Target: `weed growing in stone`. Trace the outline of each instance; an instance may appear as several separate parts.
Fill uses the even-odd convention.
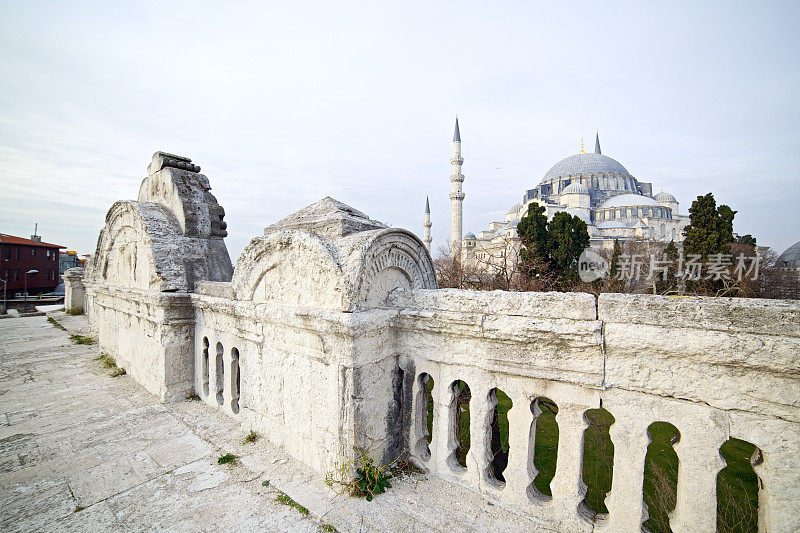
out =
[[[116,368],[116,363],[114,358],[107,354],[101,353],[95,360],[99,361],[104,368],[109,369]]]
[[[329,524],[325,524],[321,526],[320,525],[320,530],[324,532],[334,533],[337,531],[335,527]]]
[[[326,475],[325,482],[331,489],[335,485],[339,485],[350,495],[356,497],[363,497],[368,501],[372,501],[374,497],[385,492],[387,488],[391,488],[390,480],[393,476],[391,465],[385,466],[376,466],[370,454],[360,449],[354,461],[343,464],[337,470]],[[351,473],[355,470],[355,476]]]
[[[278,494],[275,499],[276,502],[295,508],[301,515],[307,516],[309,513],[308,509],[299,504],[286,494],[278,490]]]
[[[225,464],[236,465],[238,458],[236,455],[229,453],[223,455],[218,458],[218,464]]]
[[[76,334],[70,334],[70,338],[75,344],[88,345],[92,345],[96,343],[96,339],[88,336],[84,336]]]
[[[56,327],[60,328],[62,330],[66,331],[66,328],[57,321],[52,317],[48,317],[47,320],[48,322]]]
[[[121,376],[126,374],[126,370],[123,368],[118,368],[114,369],[110,375],[112,376],[110,377],[116,377]]]
[[[267,487],[271,486],[270,485],[270,481],[269,480],[265,480],[262,482],[262,486]]]
[[[187,394],[187,400],[190,401],[198,401],[201,399],[200,398],[195,392],[191,392]]]
[[[85,507],[83,506],[77,505],[74,511],[76,513],[81,511],[85,509]]]
[[[242,444],[255,443],[258,438],[258,434],[253,430],[251,429],[244,439]]]
[[[83,309],[81,308],[77,308],[75,309],[65,310],[66,314],[73,315],[82,315],[83,313]],[[63,307],[62,310],[64,310]]]

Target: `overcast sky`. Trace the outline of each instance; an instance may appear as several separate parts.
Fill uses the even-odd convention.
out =
[[[710,192],[737,211],[733,229],[780,251],[800,239],[800,117],[798,107],[800,72],[800,2],[667,2],[253,2],[1,2],[0,7],[0,232],[28,237],[37,221],[43,240],[92,253],[107,210],[116,199],[135,199],[153,151],[162,150],[191,157],[207,176],[227,214],[229,251],[234,262],[247,242],[275,220],[329,195],[389,224],[420,233],[426,194],[430,195],[435,249],[449,239],[449,163],[454,115],[459,113],[464,157],[464,231],[477,232],[499,218],[558,161],[579,151],[581,137],[590,150],[598,128],[604,154],[619,160],[635,177],[677,196],[683,214],[698,195]]]

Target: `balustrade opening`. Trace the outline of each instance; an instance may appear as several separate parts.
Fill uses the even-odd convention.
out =
[[[204,337],[202,343],[203,341],[202,360],[202,370],[201,377],[202,381],[201,385],[202,389],[202,394],[206,397],[209,393],[209,342],[207,337]]]
[[[508,412],[513,405],[511,400],[502,390],[495,388],[490,391],[488,400],[492,406],[490,410],[490,453],[492,457],[489,469],[491,477],[495,480],[500,482],[505,483],[505,479],[503,473],[506,468],[508,463],[509,447],[509,429]]]
[[[430,450],[430,445],[432,442],[433,420],[433,414],[434,405],[432,393],[434,386],[434,380],[428,373],[423,373],[418,377],[417,390],[417,412],[415,416],[416,432],[419,437],[416,444],[415,451],[418,457],[425,461],[429,460],[431,455]]]
[[[680,439],[679,431],[672,424],[665,422],[654,422],[648,428],[648,435],[650,440],[645,459],[643,487],[643,500],[648,510],[648,518],[643,524],[643,529],[652,533],[671,533],[669,514],[675,509],[679,462],[674,446]]]
[[[231,409],[234,414],[238,414],[239,410],[240,384],[239,354],[238,349],[234,347],[231,351],[231,384],[230,388],[231,392]]]
[[[471,393],[468,385],[460,380],[456,380],[451,386],[452,398],[451,409],[450,426],[451,442],[455,440],[455,447],[451,456],[451,466],[453,461],[459,466],[463,468],[467,468],[466,458],[471,445],[470,436],[470,408],[469,404],[471,397]]]
[[[223,405],[224,373],[224,351],[223,346],[219,341],[216,345],[216,400],[219,405]]]
[[[555,418],[558,412],[558,406],[551,400],[544,397],[536,398],[531,404],[530,408],[534,416],[534,420],[531,425],[530,440],[533,445],[533,465],[536,472],[532,485],[533,496],[541,500],[548,501],[552,499],[552,493],[550,485],[556,471],[559,430]]]
[[[731,438],[720,447],[720,454],[727,465],[717,474],[717,531],[721,533],[733,533],[754,532],[758,531],[758,492],[762,483],[752,467],[757,466],[763,462],[762,452],[755,445],[739,439]]]
[[[581,513],[589,519],[603,518],[608,514],[608,510],[604,502],[606,495],[610,491],[612,482],[614,446],[609,434],[609,429],[615,420],[607,410],[601,408],[586,411],[583,416],[588,425],[584,432],[583,451],[582,479],[587,488],[587,492],[580,506]]]

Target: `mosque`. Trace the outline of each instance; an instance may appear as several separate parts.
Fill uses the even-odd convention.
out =
[[[550,220],[556,212],[565,211],[586,221],[592,248],[612,248],[615,240],[622,242],[636,240],[679,243],[683,241],[683,228],[689,224],[689,215],[679,215],[679,203],[674,196],[663,191],[653,195],[652,183],[638,180],[618,161],[601,153],[598,132],[593,153],[587,153],[582,146],[579,153],[565,158],[549,169],[536,187],[525,192],[521,201],[510,208],[503,220],[490,222],[487,229],[476,234],[470,232],[462,236],[463,183],[460,129],[456,116],[451,163],[451,240],[453,253],[464,261],[496,261],[519,249],[516,227],[532,202],[544,206],[546,215]],[[423,230],[423,242],[430,247],[430,210],[427,201]]]

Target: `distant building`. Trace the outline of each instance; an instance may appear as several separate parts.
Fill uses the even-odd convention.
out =
[[[86,263],[86,259],[79,258],[76,251],[65,251],[60,255],[59,260],[59,274],[63,274],[66,270],[70,268],[81,267]]]
[[[35,270],[39,272],[27,275],[27,287],[29,295],[50,292],[58,286],[61,281],[59,274],[59,251],[63,246],[42,242],[40,236],[32,235],[30,239],[23,238],[0,233],[0,276],[7,281],[7,290],[9,297],[16,293],[25,291],[25,273],[31,270]]]

